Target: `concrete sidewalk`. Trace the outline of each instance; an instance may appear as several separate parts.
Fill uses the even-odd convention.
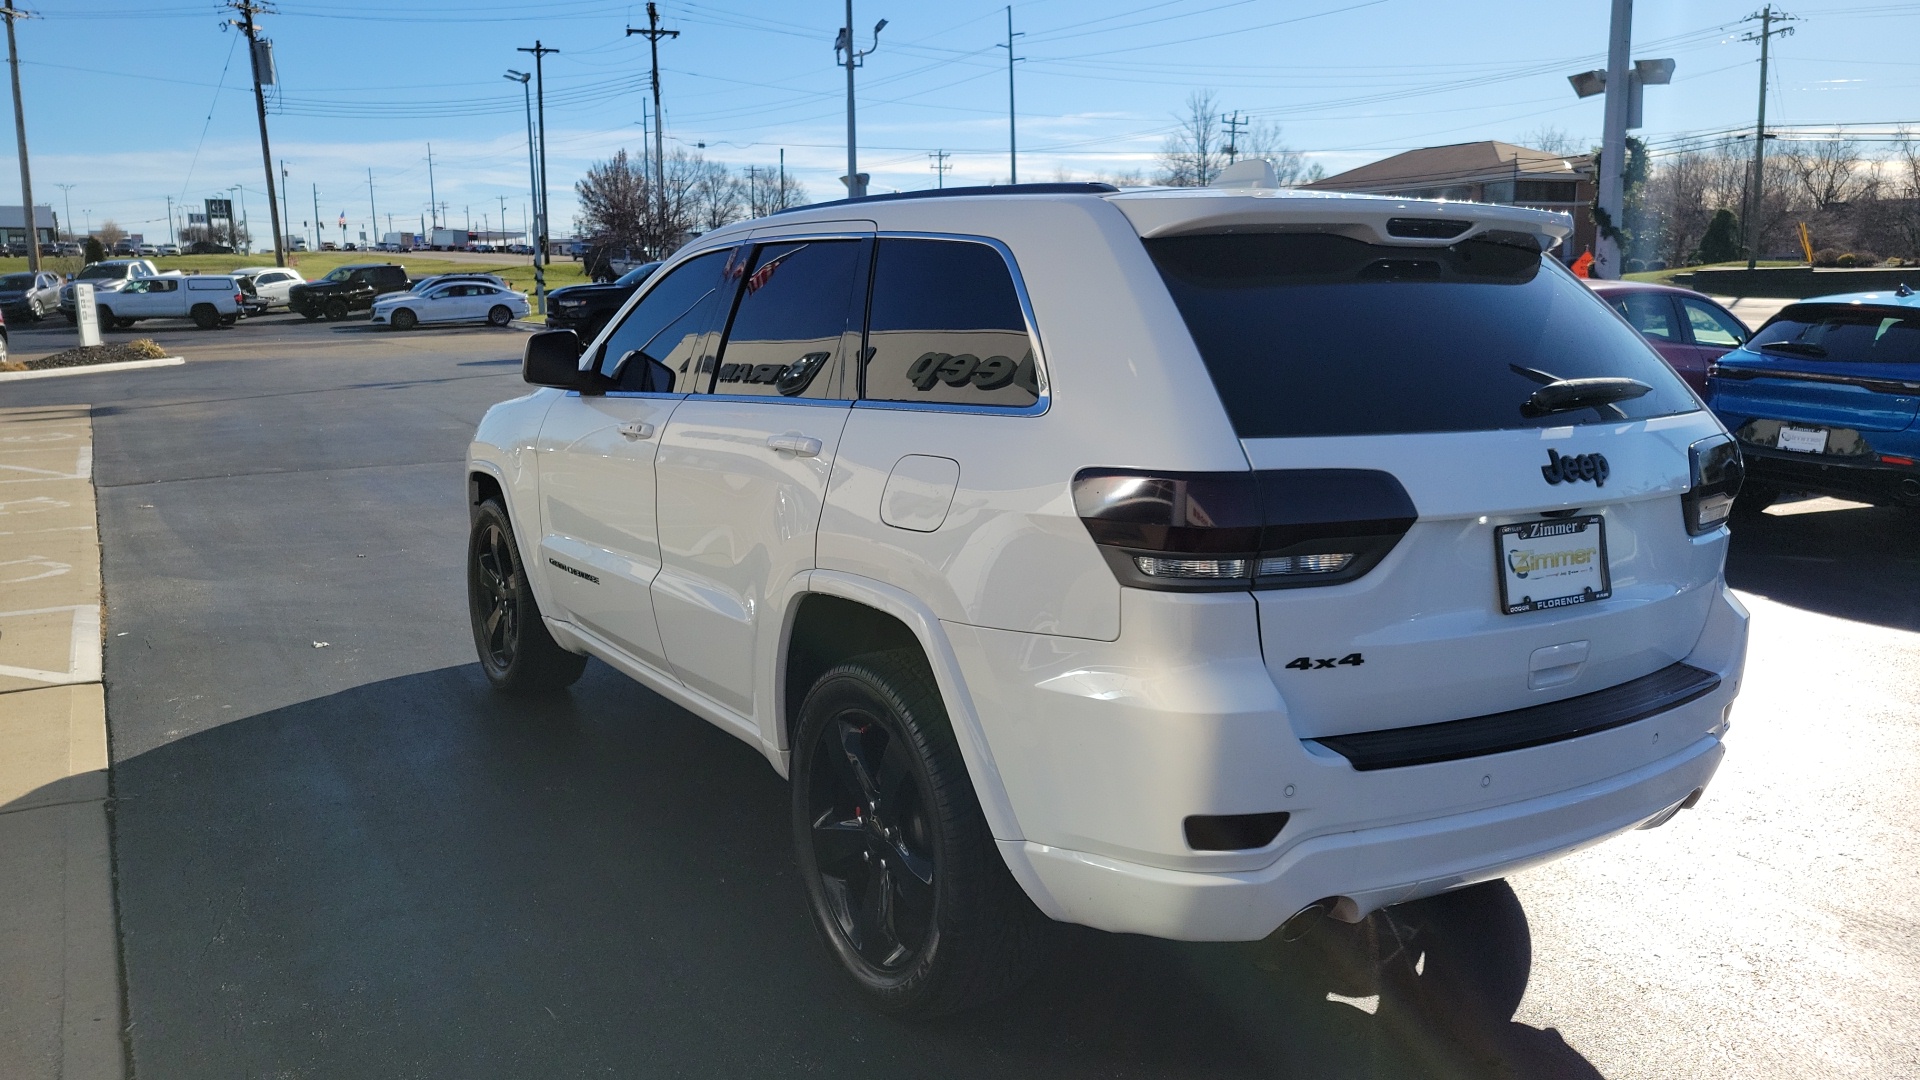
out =
[[[0,1077],[17,1080],[124,1077],[120,968],[107,811],[108,763],[102,678],[102,589],[92,470],[90,407],[78,406],[0,409]]]

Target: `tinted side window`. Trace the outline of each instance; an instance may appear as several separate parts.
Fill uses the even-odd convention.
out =
[[[1039,380],[1036,359],[1010,270],[997,249],[975,242],[881,238],[875,266],[863,396],[870,400],[1026,407],[1039,401]]]
[[[760,245],[746,279],[720,359],[713,392],[721,394],[818,398],[851,398],[854,394],[843,357],[858,347],[856,342],[844,343],[849,330],[859,333],[858,285],[864,282],[868,246],[859,240],[819,240]]]
[[[728,265],[737,254],[736,248],[702,254],[680,265],[648,292],[611,333],[601,355],[599,369],[617,379],[621,390],[649,390],[643,356],[662,362],[675,373],[674,391],[699,393],[706,389],[703,375],[712,373],[713,338],[724,322],[740,275],[738,266]]]

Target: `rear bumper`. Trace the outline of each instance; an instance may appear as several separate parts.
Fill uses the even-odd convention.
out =
[[[1130,596],[1165,609],[1123,608],[1123,623],[1142,629],[1160,623],[1168,632],[1146,643],[1154,660],[1134,675],[1109,660],[1122,643],[1075,643],[947,626],[963,671],[984,664],[987,673],[966,679],[1018,828],[996,834],[1005,861],[1036,904],[1052,918],[1108,930],[1187,940],[1251,940],[1265,937],[1301,908],[1332,897],[1342,918],[1514,872],[1665,817],[1708,785],[1724,752],[1722,741],[1744,667],[1748,615],[1731,593],[1719,588],[1685,664],[1720,678],[1715,689],[1634,721],[1525,748],[1404,766],[1361,769],[1330,749],[1295,736],[1279,694],[1258,655],[1258,638],[1230,597],[1175,601]],[[1185,816],[1278,813],[1291,815],[1271,844],[1257,850],[1195,851],[1180,831]]]
[[[1920,504],[1920,467],[1901,467],[1877,462],[1857,461],[1775,450],[1743,443],[1740,448],[1747,470],[1747,483],[1787,491],[1822,495],[1881,504]]]
[[[1270,934],[1295,913],[1321,899],[1337,898],[1334,915],[1353,922],[1374,910],[1499,877],[1552,860],[1662,817],[1706,788],[1725,753],[1720,737],[1709,735],[1670,756],[1633,771],[1553,795],[1457,815],[1315,837],[1296,844],[1271,866],[1251,873],[1207,874],[1165,870],[1027,842],[1000,841],[1001,852],[1041,908],[1054,918],[1110,930],[1183,940],[1257,940]]]

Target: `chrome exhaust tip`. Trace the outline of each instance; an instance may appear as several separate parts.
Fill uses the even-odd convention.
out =
[[[1297,942],[1310,933],[1331,915],[1340,902],[1340,898],[1329,897],[1315,901],[1294,914],[1279,927],[1278,934],[1281,941],[1287,943]]]

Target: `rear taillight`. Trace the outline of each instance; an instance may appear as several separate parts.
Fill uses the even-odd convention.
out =
[[[1326,585],[1357,579],[1384,558],[1415,520],[1416,512],[1402,485],[1388,473],[1371,470],[1279,470],[1209,473],[1165,472],[1096,468],[1077,473],[1072,488],[1076,511],[1122,585],[1169,591],[1217,591]]]
[[[1723,526],[1731,514],[1734,500],[1744,479],[1744,465],[1736,442],[1728,435],[1718,435],[1692,444],[1690,448],[1691,487],[1682,498],[1684,522],[1690,535],[1703,535]]]

